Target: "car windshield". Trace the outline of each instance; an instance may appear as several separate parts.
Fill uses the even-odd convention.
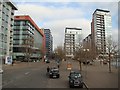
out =
[[[79,73],[72,73],[71,76],[73,78],[80,78],[81,76],[81,74]]]
[[[58,69],[51,69],[52,72],[59,72]]]

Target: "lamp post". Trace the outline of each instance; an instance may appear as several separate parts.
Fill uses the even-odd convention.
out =
[[[87,64],[87,62],[88,56],[87,52],[89,52],[89,49],[83,49],[84,53],[85,51],[85,57],[84,55],[85,59],[85,63]],[[85,77],[87,77],[87,65],[86,66],[86,70]],[[87,56],[86,57],[86,55],[87,55]]]
[[[84,53],[85,51],[85,59],[88,59],[88,55],[86,53],[89,52],[89,49],[83,49]],[[87,56],[86,57],[86,55],[87,55]]]

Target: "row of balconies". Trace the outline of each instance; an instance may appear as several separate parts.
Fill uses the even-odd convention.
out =
[[[26,32],[27,31],[23,31],[26,30],[30,32],[30,33],[34,34],[34,29],[26,26],[22,26],[22,29],[21,29],[21,26],[14,26],[14,31],[21,31],[22,30],[22,31]]]
[[[70,35],[66,36],[65,34],[65,38],[72,38],[76,37],[72,35],[73,36]]]
[[[65,43],[75,43],[75,40],[65,40]]]

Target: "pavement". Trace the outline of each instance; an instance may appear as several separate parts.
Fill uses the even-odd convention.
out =
[[[89,87],[92,88],[118,88],[118,69],[116,69],[116,68],[111,66],[112,68],[112,72],[110,73],[109,71],[108,64],[101,64],[97,61],[92,65],[87,65],[85,66],[84,64],[82,73],[84,77],[84,80]]]
[[[111,66],[112,71],[110,74],[109,71],[108,64],[100,64],[100,62],[98,61],[96,61],[92,64],[94,65],[83,65],[82,63],[82,69],[81,73],[83,77],[83,81],[85,82],[89,89],[90,88],[118,88],[118,68],[117,68],[113,66]],[[75,69],[81,70],[79,68],[79,63],[76,61],[71,60],[72,66],[73,71]]]

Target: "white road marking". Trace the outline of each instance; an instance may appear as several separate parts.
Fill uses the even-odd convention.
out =
[[[25,75],[29,74],[31,72],[26,72]]]

